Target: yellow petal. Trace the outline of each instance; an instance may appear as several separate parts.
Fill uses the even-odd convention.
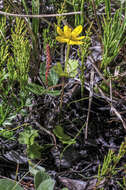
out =
[[[63,35],[64,35],[63,31],[61,30],[59,26],[57,26],[57,33],[62,36]]]
[[[64,37],[58,36],[57,35],[56,40],[59,41],[61,43],[68,43],[69,41],[69,39]]]
[[[72,37],[71,36],[71,33],[72,29],[66,25],[64,27],[64,35],[68,38]]]
[[[77,37],[82,31],[83,27],[82,29],[82,25],[77,26],[72,32],[72,36],[74,37]]]
[[[85,36],[82,36],[73,38],[75,40],[81,40],[85,38]]]

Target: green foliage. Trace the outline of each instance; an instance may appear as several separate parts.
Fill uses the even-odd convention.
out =
[[[75,14],[75,20],[74,18],[75,23],[75,27],[76,26],[81,24],[83,27],[84,23],[84,15],[85,17],[84,12],[84,4],[86,0],[70,0],[72,1],[67,0],[66,1],[69,5],[73,7],[74,12],[82,11],[81,12],[81,14]]]
[[[103,35],[102,39],[103,47],[103,54],[101,67],[104,69],[105,75],[106,73],[106,69],[109,63],[116,57],[119,52],[120,48],[123,46],[126,41],[125,33],[126,23],[126,18],[125,16],[123,20],[122,17],[122,9],[117,9],[119,10],[116,10],[114,17],[108,15],[106,19],[104,16],[102,25],[103,31]]]
[[[28,14],[29,11],[28,10],[27,4],[26,4],[25,0],[21,0],[22,3],[24,7],[26,13]]]
[[[35,188],[37,189],[42,181],[49,179],[51,178],[49,176],[45,171],[41,170],[42,171],[38,171],[35,176],[34,180]]]
[[[63,2],[60,1],[58,11],[56,11],[60,14],[67,12],[66,7],[66,0],[63,0]],[[60,26],[62,21],[63,21],[67,18],[64,16],[59,16],[61,17],[56,17],[57,21],[57,25]]]
[[[39,0],[32,0],[32,14],[35,15],[39,15],[40,4]],[[38,36],[39,26],[39,19],[35,18],[32,18],[32,27],[33,33],[36,35],[34,36]]]
[[[94,0],[96,5],[97,8],[100,4],[105,2],[105,0]],[[88,0],[91,2],[92,2],[92,0]]]
[[[20,111],[21,111],[24,106],[28,106],[30,105],[26,105],[27,99],[27,92],[23,91],[28,80],[29,64],[30,53],[31,47],[30,49],[29,41],[27,35],[27,28],[24,22],[24,20],[17,18],[13,26],[13,28],[11,28],[11,32],[10,39],[6,41],[6,28],[7,30],[6,23],[6,19],[7,18],[3,17],[0,21],[0,96],[1,100],[0,109],[0,125],[5,126],[12,125],[13,120]],[[11,50],[11,57],[9,54],[9,50]],[[15,84],[17,84],[16,90],[15,92]],[[22,92],[23,92],[23,96],[22,97]]]
[[[11,56],[8,61],[7,67],[8,69],[9,79],[12,80],[17,80],[20,84],[20,88],[23,89],[27,83],[28,79],[29,66],[30,54],[31,49],[28,38],[26,37],[27,31],[26,24],[25,26],[24,20],[22,20],[18,18],[16,18],[16,24],[14,30],[12,28],[12,33],[11,38],[12,36],[12,41],[10,42],[12,46],[13,57]]]
[[[29,37],[31,38],[32,44],[31,42],[32,50],[32,59],[33,63],[31,67],[30,68],[33,79],[34,77],[36,74],[37,73],[38,75],[38,66],[40,62],[39,57],[40,57],[39,52],[40,54],[39,49],[40,45],[39,41],[40,43],[39,36],[39,19],[37,18],[31,18],[33,19],[27,18],[27,20],[25,20],[25,22],[27,25]],[[35,15],[39,15],[40,9],[40,1],[38,0],[31,0],[32,8],[32,14]],[[30,14],[31,12],[29,11],[31,11],[27,3],[29,3],[25,0],[21,0],[23,7],[24,5],[24,9],[26,13],[26,14]],[[21,15],[23,13],[19,10],[22,10],[22,8],[18,10]],[[35,70],[36,72],[34,73],[33,71]]]
[[[28,145],[27,146],[27,153],[28,157],[32,159],[39,158],[41,157],[41,151],[40,153],[41,147],[36,141],[35,143],[35,138],[39,136],[37,135],[39,135],[37,130],[33,129],[31,128],[33,127],[26,127],[28,128],[24,129],[24,131],[19,134],[19,139],[18,137],[19,143],[24,144]]]
[[[34,142],[34,144],[27,146],[27,154],[28,158],[35,159],[40,159],[41,157],[41,146],[36,142]]]
[[[0,127],[1,125],[4,126],[8,126],[12,124],[12,120],[16,117],[16,113],[12,113],[12,107],[11,106],[6,104],[6,102],[1,102],[0,107]]]
[[[26,85],[28,86],[24,87],[29,91],[37,95],[40,95],[47,94],[52,96],[56,96],[60,94],[60,91],[58,90],[50,90],[46,89],[41,86],[34,83],[30,83]]]
[[[62,127],[58,125],[58,127],[57,125],[53,131],[54,133],[59,139],[63,144],[70,144],[68,145],[73,144],[77,143],[76,142],[73,138],[72,140],[71,137],[64,133],[64,131]]]
[[[80,11],[80,4],[82,1],[83,0],[79,1],[81,0],[73,0],[73,7],[75,12]],[[80,23],[80,15],[75,15],[75,26],[79,25]]]
[[[31,163],[29,164],[33,166],[31,167],[30,165],[30,172],[32,171],[31,169],[32,167],[34,172],[35,171],[37,171],[33,174],[33,172],[32,173],[34,176],[34,180],[35,190],[54,190],[55,182],[55,180],[51,179],[51,177],[46,173],[45,169],[40,166],[36,166],[36,167]],[[2,189],[9,190],[23,190],[23,189],[17,182],[7,179],[0,179],[0,190],[4,190]],[[67,188],[63,188],[62,190],[68,190]],[[35,169],[36,168],[38,169]]]
[[[55,66],[52,68],[54,68],[56,73],[61,77],[68,77],[68,73],[64,72],[62,67],[61,63],[57,62]]]
[[[30,27],[33,33],[35,35],[31,37],[35,38],[34,37],[37,39],[39,30],[39,19],[35,18],[32,18],[32,23],[28,17],[28,19],[29,29]],[[40,4],[39,0],[32,0],[32,14],[35,15],[39,15],[40,9]],[[26,14],[29,14],[30,9],[29,8],[27,5],[27,1],[25,0],[21,0],[22,4],[24,7]]]
[[[0,136],[4,137],[5,138],[10,140],[14,140],[16,138],[13,137],[14,133],[13,131],[9,131],[1,129],[0,132]]]
[[[52,190],[54,189],[55,181],[52,179],[51,178],[45,171],[42,167],[39,166],[39,171],[38,169],[34,175],[34,179],[35,189],[38,190]],[[0,182],[0,190],[4,190],[2,189],[9,190],[23,190],[23,189],[19,184],[14,181],[7,179],[1,179]]]
[[[43,190],[41,189],[46,190],[53,190],[54,189],[55,181],[51,179],[47,179],[45,180],[41,183],[37,189],[38,190]]]
[[[19,140],[19,141],[21,144],[25,144],[29,146],[34,144],[34,141],[37,136],[38,138],[38,131],[34,129],[31,128],[33,127],[26,127],[28,128],[24,129],[24,131],[20,133]]]
[[[110,0],[104,0],[105,2],[105,11],[108,21],[110,19],[111,9],[111,4]]]
[[[6,88],[5,84],[4,84],[8,77],[8,74],[5,68],[9,54],[8,50],[9,48],[8,40],[6,40],[6,18],[4,17],[3,16],[0,20],[0,95],[1,97],[3,94],[4,98],[8,93],[8,92],[10,89],[10,88],[8,85]]]
[[[77,75],[78,71],[78,60],[74,60],[70,59],[68,61],[67,70],[68,74],[69,72],[69,77],[73,78]]]
[[[67,77],[71,78],[69,77],[73,78],[77,75],[78,71],[78,60],[76,60],[68,59],[67,69],[66,67],[65,71],[63,71],[62,66],[59,62],[52,68],[54,68],[56,73],[61,77]]]
[[[105,93],[109,93],[110,91],[109,86],[104,82],[106,81],[102,81],[99,86]],[[110,83],[110,79],[106,80],[108,83],[109,84]],[[113,87],[114,87],[113,83],[112,86]],[[97,88],[96,91],[97,93]]]
[[[49,175],[45,172],[43,171],[39,171],[35,176],[34,180],[35,188],[38,190],[42,190],[40,189],[47,190],[53,190],[54,189],[55,181],[51,179]]]
[[[48,86],[58,85],[57,84],[59,80],[59,77],[57,73],[55,71],[53,67],[52,67],[49,72],[48,75]],[[46,84],[45,76],[46,68],[45,70],[46,66],[43,62],[40,66],[40,69],[39,74],[42,81]]]
[[[39,170],[39,172],[38,170],[34,176],[34,180],[35,190],[54,190],[55,182],[55,180],[51,179],[51,177],[42,169]],[[2,189],[9,190],[23,190],[23,189],[19,184],[14,181],[7,179],[0,179],[0,190],[4,190]],[[63,188],[62,190],[68,190],[67,188]]]
[[[28,163],[29,161],[29,172],[34,176],[40,171],[41,171],[45,172],[45,168],[39,165],[35,165],[34,163],[29,160]]]
[[[6,26],[6,17],[2,17],[0,20],[0,75],[2,75],[2,70],[5,65],[9,54],[8,51],[9,46],[8,45],[8,40],[6,40],[6,28],[5,30]]]
[[[26,90],[31,92],[37,95],[43,95],[47,94],[53,96],[55,96],[60,95],[60,91],[58,90],[54,90],[46,89],[42,86],[34,83],[28,83],[26,87],[25,88]],[[55,68],[51,68],[48,74],[48,86],[53,86],[57,85],[59,78],[57,74],[54,69]],[[45,74],[46,70],[45,67],[46,67],[44,63],[42,64],[41,64],[39,73],[41,81],[45,83],[46,83]]]
[[[23,188],[14,181],[7,179],[0,179],[0,190],[4,190],[2,189],[7,190],[23,190]]]
[[[109,150],[108,154],[109,155],[105,156],[104,161],[101,169],[101,165],[99,165],[98,174],[98,182],[96,183],[96,187],[98,187],[103,179],[105,179],[105,182],[108,178],[108,180],[112,178],[110,177],[113,177],[119,172],[117,171],[121,169],[116,167],[119,163],[121,159],[122,158],[123,158],[126,153],[126,141],[124,142],[122,142],[122,143],[119,150],[118,154],[116,155],[113,150]]]
[[[84,64],[86,59],[89,54],[89,49],[91,42],[91,37],[90,39],[91,34],[91,30],[90,32],[92,26],[92,22],[90,25],[90,26],[86,32],[86,37],[84,39],[84,43],[81,45],[80,50],[81,48],[81,52],[78,51],[79,57],[81,57],[81,62],[80,71],[81,71],[79,76],[81,83],[81,95],[83,98],[84,94],[84,88],[85,74],[84,75],[85,68],[85,64]]]
[[[126,179],[124,175],[123,178],[122,182],[121,184],[118,180],[117,183],[120,187],[122,190],[125,190],[126,188]]]
[[[56,180],[51,179],[51,177],[46,173],[45,169],[40,166],[38,166],[34,165],[31,161],[30,163],[29,161],[30,171],[34,176],[34,181],[35,189],[38,190],[52,190],[54,189],[55,181]]]
[[[20,92],[19,97],[13,96],[13,93],[11,96],[9,100],[8,99],[8,103],[7,105],[7,100],[6,100],[8,96],[6,97],[4,97],[4,101],[1,101],[0,106],[0,126],[6,127],[8,126],[12,126],[12,123],[15,118],[16,118],[18,113],[19,113],[23,116],[26,116],[27,114],[27,113],[26,109],[23,109],[24,106],[28,107],[32,105],[31,103],[31,99],[24,95],[24,96]]]

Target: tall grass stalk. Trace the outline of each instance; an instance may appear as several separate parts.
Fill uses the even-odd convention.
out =
[[[77,0],[73,0],[73,7],[75,12],[79,10],[79,1]],[[75,15],[75,26],[79,25],[79,16],[77,15]]]
[[[32,0],[32,14],[39,15],[40,9],[40,4],[39,0]],[[32,28],[33,32],[37,38],[38,35],[39,27],[39,19],[37,18],[32,18]]]
[[[84,89],[85,75],[84,73],[85,69],[85,61],[86,59],[89,54],[89,49],[91,41],[90,37],[91,33],[90,30],[91,32],[92,22],[91,24],[87,31],[86,32],[86,38],[84,40],[84,44],[83,44],[80,46],[81,54],[82,55],[78,55],[81,57],[81,64],[80,69],[81,73],[80,71],[80,75],[79,78],[80,76],[81,86],[81,97],[85,96],[84,95]]]
[[[32,25],[31,23],[29,17],[28,20],[29,24],[32,28],[32,30],[35,36],[37,37],[39,29],[39,19],[37,18],[32,18]],[[39,15],[40,11],[40,4],[39,0],[32,0],[32,14],[35,15]],[[24,7],[26,14],[29,14],[29,8],[28,8],[25,0],[23,0],[21,1]]]
[[[84,6],[85,0],[82,0],[81,3],[81,24],[83,27],[84,23]]]
[[[103,31],[102,41],[103,47],[103,52],[101,68],[103,68],[106,75],[107,71],[108,70],[106,70],[109,63],[118,55],[119,51],[126,41],[125,28],[126,30],[126,12],[124,19],[122,16],[122,8],[117,10],[116,9],[115,15],[113,17],[108,15],[108,18],[103,17],[103,21],[102,25]]]
[[[95,3],[95,0],[91,0],[92,2],[92,7],[94,14],[95,19],[98,27],[98,35],[99,33],[98,37],[100,41],[101,39],[100,40],[101,31],[101,27],[97,13],[96,8],[97,10],[97,7]]]
[[[27,21],[27,22],[29,26],[32,40],[33,58],[33,62],[35,62],[35,64],[31,70],[33,76],[31,76],[33,79],[36,74],[37,76],[39,65],[39,41],[38,37],[39,39],[38,33],[39,35],[39,19],[37,18],[32,18],[32,21],[30,21],[29,17]],[[39,0],[32,0],[32,14],[35,15],[39,15],[40,11],[40,4]],[[25,0],[22,0],[22,3],[26,12],[27,15],[29,13],[29,9]],[[34,73],[33,71],[34,69]]]
[[[105,0],[105,11],[107,18],[108,21],[110,19],[111,11],[111,4],[110,0]]]
[[[24,8],[27,15],[29,14],[29,10],[25,1],[26,0],[21,0],[22,3]],[[27,18],[30,29],[31,27],[31,23],[29,18]]]
[[[74,12],[80,11],[81,9],[81,15],[75,15],[75,26],[80,25],[80,23],[83,27],[84,23],[84,6],[85,0],[80,0],[82,1],[77,0],[73,0],[73,1],[72,5],[73,3]]]

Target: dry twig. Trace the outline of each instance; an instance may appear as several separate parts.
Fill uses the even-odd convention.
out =
[[[82,12],[80,11],[76,12],[72,12],[59,14],[49,14],[35,15],[27,15],[19,14],[9,13],[1,11],[0,10],[0,15],[8,16],[19,17],[26,18],[24,17],[31,18],[40,18],[38,19],[50,17],[65,16],[78,14],[82,14]]]

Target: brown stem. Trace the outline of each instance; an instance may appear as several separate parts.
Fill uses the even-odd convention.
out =
[[[60,111],[62,108],[63,100],[64,92],[65,80],[64,76],[62,79],[62,89],[60,102]]]

